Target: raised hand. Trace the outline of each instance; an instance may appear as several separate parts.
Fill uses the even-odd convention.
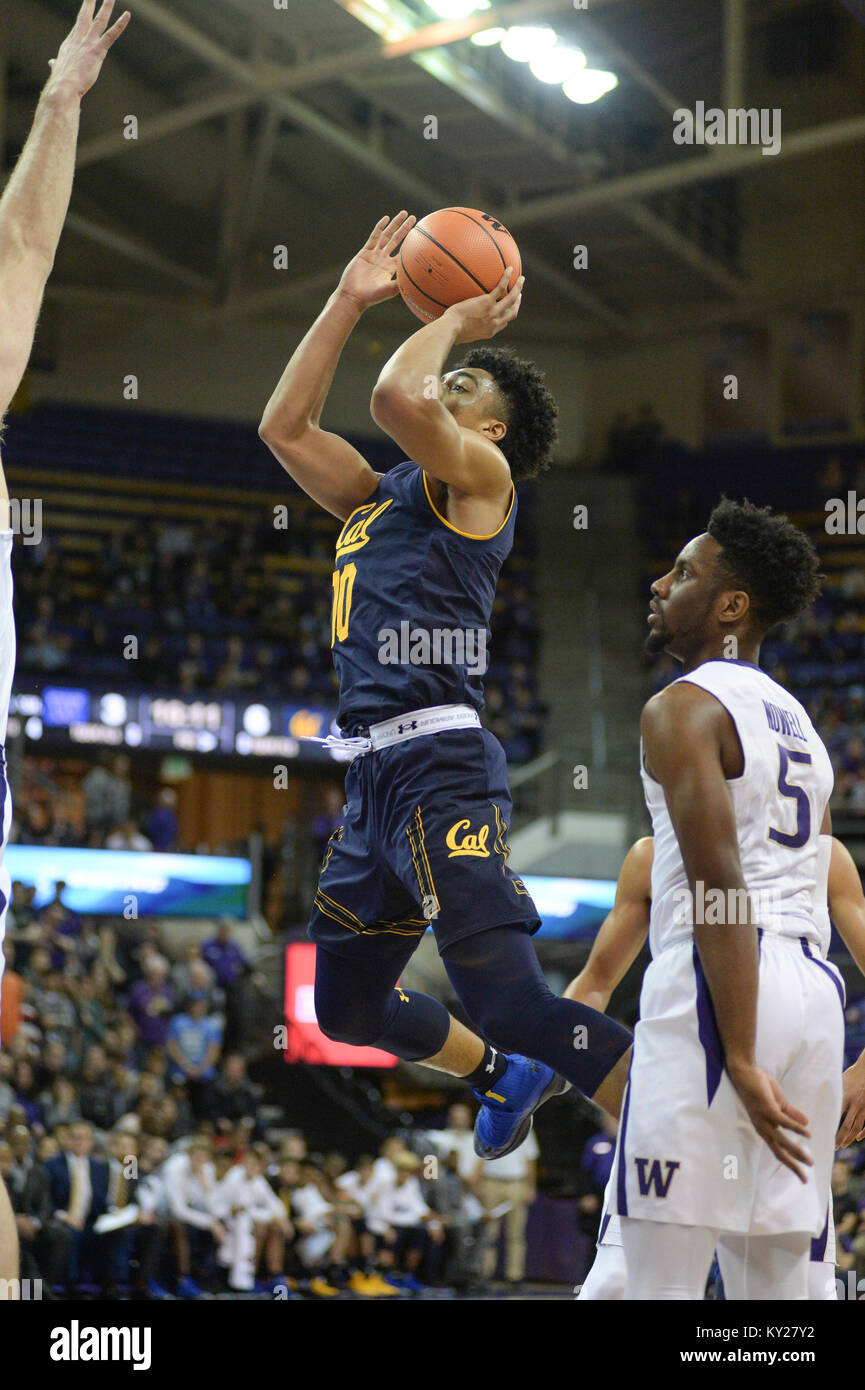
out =
[[[94,17],[96,0],[84,0],[73,28],[63,42],[55,59],[50,60],[51,75],[49,82],[50,87],[68,90],[81,97],[93,86],[98,77],[108,51],[127,26],[132,15],[126,10],[109,29],[108,25],[116,0],[105,0]]]
[[[342,275],[339,286],[340,293],[354,300],[362,310],[393,297],[398,293],[395,277],[395,255],[405,237],[418,219],[403,210],[392,218],[385,216],[378,221],[364,246],[349,263]]]
[[[448,308],[442,317],[455,323],[458,329],[457,343],[465,343],[485,340],[494,337],[516,318],[519,311],[525,277],[520,275],[512,291],[507,289],[514,267],[508,267],[496,287],[489,293],[468,299]]]

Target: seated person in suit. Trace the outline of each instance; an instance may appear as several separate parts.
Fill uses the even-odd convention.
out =
[[[50,1243],[47,1273],[51,1285],[67,1286],[77,1283],[81,1266],[89,1260],[91,1264],[99,1263],[99,1242],[93,1235],[93,1222],[108,1209],[108,1165],[104,1160],[93,1157],[93,1127],[88,1121],[80,1121],[68,1126],[60,1154],[44,1163],[48,1175],[50,1201],[54,1222],[71,1232],[71,1242],[56,1240]]]

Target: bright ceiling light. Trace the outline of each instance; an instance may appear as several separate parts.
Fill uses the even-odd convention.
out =
[[[554,46],[557,40],[556,32],[551,28],[544,26],[512,26],[507,31],[501,42],[502,51],[514,61],[528,63]]]
[[[386,42],[396,42],[413,32],[412,26],[396,18],[391,12],[388,0],[338,0],[347,11]]]
[[[435,14],[444,19],[458,19],[466,17],[478,11],[490,8],[490,0],[426,0],[427,5]]]
[[[585,69],[578,72],[563,84],[563,93],[572,101],[579,104],[589,104],[598,100],[618,85],[618,78],[614,73],[592,69]]]
[[[560,85],[572,78],[586,66],[586,54],[579,48],[556,45],[537,55],[530,63],[530,70],[537,80],[546,83]]]
[[[492,46],[500,43],[506,34],[506,30],[501,27],[496,27],[476,32],[471,38],[471,42],[476,45],[481,47]]]

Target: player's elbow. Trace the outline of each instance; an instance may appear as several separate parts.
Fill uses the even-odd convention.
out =
[[[259,437],[279,459],[289,458],[294,454],[313,427],[308,420],[281,417],[270,414],[266,411],[258,427]]]
[[[370,403],[370,413],[376,424],[386,432],[390,432],[413,421],[420,421],[429,411],[429,403],[424,397],[394,382],[380,380],[373,391]]]

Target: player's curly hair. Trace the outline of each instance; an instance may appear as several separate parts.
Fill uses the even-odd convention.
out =
[[[727,581],[732,580],[749,594],[757,627],[763,633],[778,623],[790,621],[808,608],[819,594],[821,578],[818,555],[809,538],[783,514],[775,513],[768,507],[760,508],[746,499],[740,503],[724,497],[710,515],[707,531],[722,549],[718,560]]]
[[[552,450],[556,440],[558,407],[553,396],[544,383],[544,375],[535,364],[519,358],[508,348],[480,346],[470,350],[459,365],[468,368],[475,367],[490,373],[494,379],[506,413],[507,432],[500,446],[509,464],[515,481],[535,477],[550,465]]]

